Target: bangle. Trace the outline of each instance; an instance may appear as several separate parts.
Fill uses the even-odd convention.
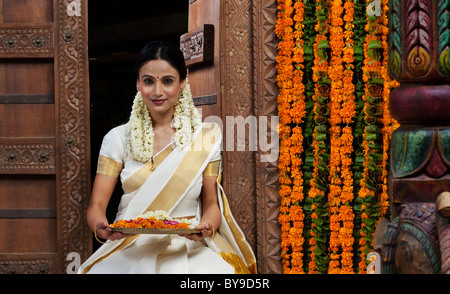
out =
[[[104,244],[106,243],[101,241],[100,241],[97,235],[97,229],[95,229],[94,236],[95,234],[95,238],[99,243]]]
[[[215,234],[215,230],[213,227],[212,231],[212,235],[210,237],[209,236],[207,241],[206,239],[204,240],[208,243],[211,242],[214,238]]]
[[[215,230],[213,226],[212,232],[212,236],[211,234],[210,240],[213,240],[215,235]]]

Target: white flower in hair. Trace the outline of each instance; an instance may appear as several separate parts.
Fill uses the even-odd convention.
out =
[[[153,153],[153,145],[154,135],[152,121],[148,109],[143,102],[141,93],[139,91],[135,97],[129,122],[129,136],[127,142],[127,147],[131,158],[137,161],[146,163],[152,159]],[[178,148],[183,149],[191,143],[193,134],[201,123],[201,115],[195,107],[188,81],[186,78],[186,84],[184,89],[179,95],[175,108],[173,123],[173,127],[175,128],[174,141]]]

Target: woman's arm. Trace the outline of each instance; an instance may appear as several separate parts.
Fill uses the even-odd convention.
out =
[[[187,238],[196,241],[198,241],[208,237],[212,237],[214,231],[218,229],[221,223],[221,212],[219,206],[217,190],[217,177],[213,176],[203,176],[202,201],[202,210],[203,210],[201,222],[196,228],[202,230],[202,234],[194,234],[186,235]]]
[[[116,177],[108,176],[97,174],[95,178],[93,188],[89,205],[87,211],[87,221],[90,228],[97,236],[103,239],[108,239],[115,240],[127,237],[127,235],[120,233],[113,233],[111,229],[108,225],[108,222],[106,216],[106,210],[111,197],[116,185],[118,178]]]

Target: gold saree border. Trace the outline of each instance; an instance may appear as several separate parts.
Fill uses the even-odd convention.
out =
[[[243,234],[235,222],[231,214],[229,207],[228,201],[225,193],[222,193],[223,209],[223,214],[233,235],[238,246],[241,251],[244,258],[246,262],[248,271],[252,274],[256,274],[257,270],[256,261],[253,253]],[[217,244],[220,248],[222,242]],[[238,264],[237,269],[239,270],[240,266]],[[226,248],[224,251],[228,251]]]
[[[218,177],[221,163],[221,160],[217,160],[217,161],[210,162],[206,167],[203,173],[203,176],[211,176]]]
[[[151,174],[167,157],[173,150],[172,144],[170,144],[160,152],[155,156],[154,156],[152,160],[147,163],[135,172],[128,178],[123,182],[122,187],[126,195],[133,192],[140,188],[147,179]]]
[[[209,155],[218,138],[218,134],[219,128],[212,124],[213,128],[208,128],[204,126],[201,133],[195,139],[190,149],[184,157],[169,180],[166,185],[145,211],[153,211],[157,209],[168,211],[176,203],[179,198],[185,191],[188,188]],[[209,131],[217,132],[212,137],[206,136]],[[213,138],[212,141],[203,140],[203,138]],[[201,150],[196,150],[198,146],[202,146]]]
[[[222,258],[223,259],[234,268],[235,272],[235,274],[252,274],[251,270],[250,270],[237,254],[230,252],[218,252],[218,253]]]
[[[97,169],[96,173],[99,174],[107,176],[118,177],[123,167],[123,163],[122,162],[118,162],[108,157],[101,155],[100,155],[98,159],[97,165]]]
[[[201,132],[197,135],[190,147],[190,148],[183,158],[172,176],[160,192],[144,211],[143,213],[147,211],[161,210],[168,211],[172,206],[176,204],[179,198],[189,186],[191,182],[195,177],[209,155],[217,141],[220,129],[213,124],[205,124],[202,128]],[[121,243],[117,245],[104,255],[99,257],[86,266],[83,271],[84,274],[88,272],[95,264],[107,258],[116,252],[126,247],[134,242],[140,235],[136,235],[124,239]],[[209,131],[215,132],[214,134],[206,136]],[[210,138],[213,140],[203,140],[203,138]],[[201,150],[197,150],[198,146],[202,146]]]

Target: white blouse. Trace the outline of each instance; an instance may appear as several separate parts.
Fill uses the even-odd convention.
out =
[[[96,173],[105,174],[104,168],[100,168],[102,157],[112,159],[114,167],[107,170],[114,170],[113,172],[109,172],[105,175],[114,176],[120,176],[121,183],[123,183],[138,170],[146,164],[141,162],[136,161],[130,158],[127,148],[128,124],[125,124],[114,128],[107,133],[104,138],[100,149],[99,166]],[[203,177],[198,177],[198,179],[192,186],[185,196],[171,214],[172,217],[182,217],[198,215],[199,203],[199,197],[201,193],[203,181]],[[116,219],[121,219],[122,211],[124,211],[130,199],[126,193],[121,199],[127,201],[121,201]],[[209,163],[216,162],[220,162],[221,158],[221,151],[219,148],[212,158]],[[175,146],[174,142],[171,142],[173,148]],[[218,170],[220,165],[216,165]],[[169,144],[166,148],[170,148]]]

